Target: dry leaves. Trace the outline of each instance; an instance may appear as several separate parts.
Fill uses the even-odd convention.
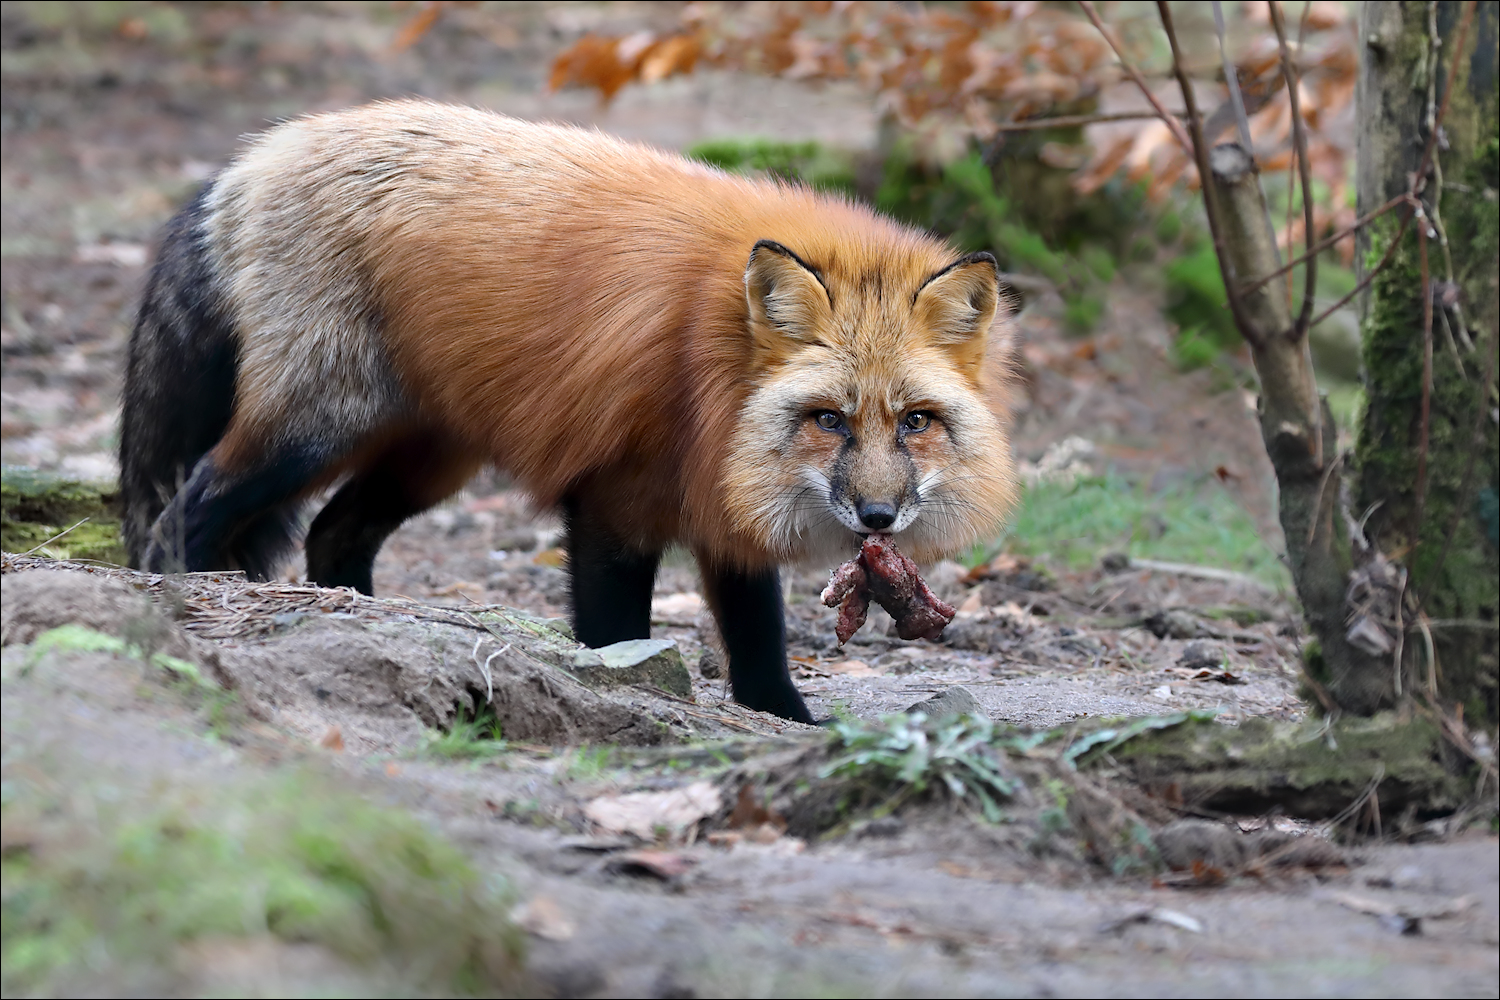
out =
[[[708,781],[699,781],[681,788],[660,792],[642,792],[601,796],[589,802],[584,809],[584,815],[594,826],[604,831],[619,834],[629,834],[647,842],[680,841],[701,821],[721,808],[720,792]]]
[[[1001,141],[1005,124],[1041,117],[1096,113],[1125,74],[1099,32],[1071,5],[992,1],[940,6],[864,0],[836,3],[783,0],[756,4],[692,3],[685,6],[678,31],[659,35],[644,32],[622,37],[585,36],[557,57],[548,83],[552,89],[574,86],[596,89],[607,102],[629,83],[648,83],[705,66],[811,81],[853,80],[870,91],[878,108],[900,122],[928,155],[960,154],[969,140]],[[1345,4],[1312,2],[1297,27],[1292,49],[1299,74],[1299,99],[1308,127],[1308,165],[1319,192],[1314,222],[1320,233],[1343,227],[1354,221],[1347,195],[1353,141],[1352,113],[1357,64],[1355,26]],[[1090,125],[1078,145],[1048,143],[1047,162],[1074,168],[1076,188],[1087,194],[1117,177],[1146,184],[1149,197],[1163,199],[1179,182],[1196,188],[1196,168],[1163,121]],[[1262,171],[1294,173],[1290,109],[1277,46],[1263,3],[1231,7],[1226,36],[1244,100],[1249,135]],[[1216,51],[1193,67],[1207,115],[1208,142],[1227,141],[1239,130]],[[1151,46],[1161,31],[1149,9],[1129,19],[1113,10],[1128,55],[1149,79],[1166,80],[1167,69]],[[1300,211],[1275,220],[1282,245],[1298,245],[1305,239]],[[1348,259],[1354,242],[1345,239],[1338,248]]]

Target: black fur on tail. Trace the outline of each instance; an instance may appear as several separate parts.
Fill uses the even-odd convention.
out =
[[[120,439],[121,495],[124,509],[123,532],[132,566],[141,566],[156,531],[163,558],[156,570],[181,570],[181,556],[173,556],[184,527],[156,523],[167,503],[191,477],[200,460],[221,438],[233,412],[239,349],[231,309],[220,282],[203,229],[211,183],[167,225],[159,253],[149,277],[127,351]],[[289,546],[297,525],[296,510],[272,508],[239,531],[222,556],[222,568],[244,568],[252,577],[266,577]]]

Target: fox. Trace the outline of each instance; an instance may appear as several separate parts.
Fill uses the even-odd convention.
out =
[[[663,550],[680,544],[695,556],[738,703],[801,723],[814,721],[788,671],[781,566],[850,556],[871,533],[887,533],[919,562],[948,557],[991,533],[1015,503],[1015,472],[1007,433],[1009,304],[992,254],[965,253],[849,199],[781,181],[749,178],[595,131],[420,100],[397,100],[288,120],[257,136],[165,226],[128,344],[119,451],[124,538],[133,566],[156,572],[240,569],[253,579],[272,578],[302,540],[309,582],[373,593],[373,565],[384,540],[407,520],[458,492],[485,465],[505,472],[538,508],[562,514],[575,637],[590,648],[649,636],[652,587]],[[304,507],[332,492],[304,531]]]

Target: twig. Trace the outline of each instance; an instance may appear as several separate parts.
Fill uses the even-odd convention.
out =
[[[1266,593],[1276,594],[1276,589],[1247,575],[1229,570],[1190,564],[1131,558],[1128,563],[1130,568],[1237,584],[1248,586]]]
[[[1086,126],[1094,124],[1147,119],[1151,120],[1160,119],[1161,115],[1155,112],[1137,111],[1088,115],[1074,115],[1027,119],[997,123],[995,127],[998,132],[1020,132]],[[1175,113],[1174,117],[1183,118],[1183,113]]]
[[[1192,154],[1194,147],[1179,121],[1167,111],[1156,97],[1143,77],[1127,59],[1119,42],[1102,21],[1093,3],[1088,0],[1078,0],[1080,7],[1114,52],[1123,69],[1137,85],[1146,99],[1156,111],[1156,116],[1162,120],[1186,152]],[[1199,118],[1196,110],[1190,103],[1186,113],[1190,119]],[[1185,97],[1190,97],[1190,92],[1185,91]]]
[[[1389,263],[1401,241],[1415,213],[1411,213],[1403,219],[1397,233],[1388,245],[1386,250],[1380,261],[1356,285],[1352,290],[1310,321],[1309,328],[1315,327],[1341,308],[1370,285]],[[1420,203],[1409,192],[1399,197],[1402,203],[1410,205],[1414,204],[1420,207]]]
[[[29,556],[43,548],[68,534],[78,527],[90,520],[90,517],[86,517],[24,553],[18,554],[21,556]]]
[[[1334,460],[1327,465],[1322,476],[1312,509],[1312,517],[1306,537],[1306,546],[1310,547],[1314,540],[1319,522],[1324,493],[1333,474],[1341,466],[1344,456],[1341,452]]]
[[[1486,631],[1495,631],[1500,628],[1497,623],[1481,619],[1426,619],[1426,626],[1430,629],[1453,628],[1468,629]]]
[[[1286,81],[1292,121],[1294,149],[1302,192],[1305,231],[1304,236],[1305,245],[1310,251],[1315,235],[1314,208],[1304,120],[1300,110],[1298,89],[1299,83],[1293,67],[1282,14],[1278,0],[1268,0],[1271,19],[1276,32],[1281,53],[1283,75]],[[1292,331],[1293,339],[1299,339],[1306,335],[1313,311],[1316,286],[1317,255],[1308,253],[1306,259],[1302,305]]]
[[[1178,82],[1187,111],[1192,140],[1189,150],[1193,154],[1199,174],[1207,219],[1216,256],[1225,280],[1226,297],[1237,328],[1256,347],[1261,332],[1250,323],[1236,288],[1238,278],[1228,257],[1223,234],[1222,211],[1219,205],[1216,187],[1211,178],[1211,169],[1203,131],[1203,124],[1192,86],[1185,69],[1169,6],[1165,0],[1157,0],[1158,12],[1171,47],[1174,74]],[[1155,102],[1144,81],[1136,74],[1138,86]],[[1097,24],[1097,14],[1090,14]],[[1089,4],[1085,10],[1093,10]]]
[[[1304,252],[1272,272],[1241,288],[1240,294],[1249,295],[1281,275],[1291,270],[1304,261],[1308,256],[1318,254],[1341,241],[1354,235],[1357,231],[1400,205],[1407,203],[1409,196],[1406,192],[1396,196],[1343,229],[1319,241]]]
[[[1431,161],[1448,107],[1460,60],[1456,57],[1450,60],[1450,69],[1441,106],[1438,111],[1417,170],[1413,176],[1411,189],[1400,199],[1420,209],[1421,205],[1417,198],[1424,188],[1428,165]],[[1396,247],[1400,242],[1411,219],[1408,215],[1378,264],[1345,296],[1311,320],[1309,327],[1316,326],[1365,289],[1388,264]],[[1474,13],[1477,0],[1468,0],[1456,36],[1453,52],[1461,53]],[[1379,211],[1382,215],[1389,207],[1384,206]]]
[[[1433,356],[1432,301],[1427,245],[1428,239],[1427,218],[1419,218],[1418,233],[1420,284],[1422,299],[1423,369],[1419,424],[1419,434],[1416,479],[1411,532],[1412,541],[1411,548],[1414,554],[1419,544],[1426,496],[1430,433],[1430,418]]]

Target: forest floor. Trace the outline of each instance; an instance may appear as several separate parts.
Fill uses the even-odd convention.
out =
[[[502,605],[546,620],[567,614],[567,579],[558,521],[491,476],[397,532],[379,557],[375,603],[286,581],[257,589],[231,577],[181,582],[10,559],[5,565],[4,832],[7,991],[172,993],[443,992],[454,940],[521,927],[526,979],[505,980],[519,959],[486,957],[492,984],[565,996],[902,995],[1494,995],[1500,984],[1500,860],[1494,835],[1472,832],[1427,843],[1349,843],[1350,827],[1263,815],[1209,818],[1248,843],[1271,832],[1327,847],[1286,865],[1214,864],[1211,879],[1113,866],[1045,815],[1057,779],[1034,779],[995,825],[933,797],[828,836],[731,814],[734,767],[817,744],[824,733],[739,708],[729,700],[691,560],[670,552],[657,581],[653,632],[681,649],[691,690],[586,691],[517,658],[475,615]],[[453,12],[407,52],[389,52],[393,14],[382,5],[222,5],[186,17],[173,7],[145,4],[136,20],[67,5],[5,5],[0,202],[4,254],[0,448],[4,461],[91,479],[112,479],[124,344],[159,225],[254,132],[285,116],[411,93],[586,124],[674,148],[713,136],[768,136],[871,149],[878,122],[859,93],[706,74],[627,91],[605,108],[591,95],[542,91],[549,56],[582,33],[670,26],[670,5],[511,5]],[[1217,725],[1306,718],[1298,691],[1301,632],[1280,565],[1273,482],[1248,396],[1217,371],[1179,374],[1168,361],[1170,334],[1149,281],[1119,280],[1091,337],[1064,337],[1057,302],[1034,296],[1018,317],[1015,445],[1037,496],[1004,546],[927,569],[930,581],[961,613],[941,643],[897,641],[880,613],[842,649],[817,598],[830,567],[791,567],[785,575],[794,676],[815,714],[873,722],[961,686],[993,722],[1036,731],[1090,727],[1103,718],[1217,710]],[[189,867],[206,838],[249,829],[304,845],[308,830],[367,848],[352,864],[382,917],[368,934],[284,930],[265,903],[287,861],[204,855],[202,880],[259,915],[203,931],[174,894],[139,931],[155,851]],[[437,861],[399,883],[382,853],[415,845],[482,877],[473,915],[426,888]],[[512,692],[496,742],[480,731],[485,685]],[[156,648],[211,675],[197,688],[152,665]],[[129,641],[59,640],[45,630],[72,624]],[[1223,578],[1151,568],[1141,558],[1206,564]],[[367,805],[381,830],[417,820],[399,846],[361,824]],[[1168,845],[1168,807],[1152,806],[1147,825]],[[129,604],[145,590],[172,622]],[[243,884],[203,874],[243,862]]]

